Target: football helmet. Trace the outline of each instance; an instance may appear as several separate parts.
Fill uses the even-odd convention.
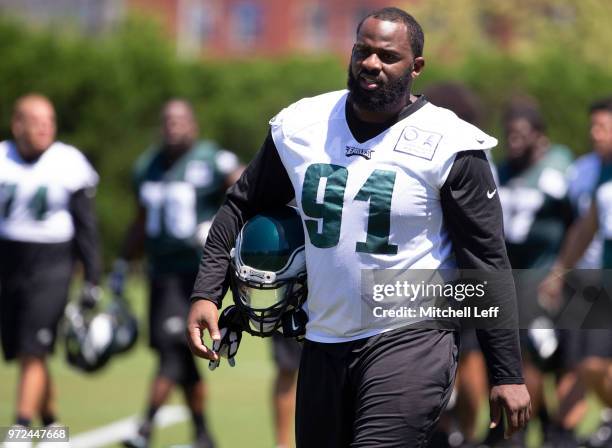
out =
[[[270,336],[281,327],[283,314],[300,308],[306,297],[307,292],[306,281],[306,268],[304,246],[304,231],[301,218],[296,209],[287,205],[279,209],[254,216],[245,223],[236,240],[235,248],[231,252],[230,284],[235,303],[241,314],[245,316],[248,322],[244,330],[255,336]]]
[[[65,313],[64,336],[66,358],[69,364],[80,370],[87,372],[97,371],[106,365],[110,358],[115,354],[124,352],[130,349],[137,340],[138,332],[137,320],[131,312],[127,303],[121,298],[115,298],[104,311],[85,307],[80,303],[68,303]]]

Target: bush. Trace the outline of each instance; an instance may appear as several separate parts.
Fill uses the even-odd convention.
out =
[[[275,60],[222,61],[212,60],[190,61],[178,60],[171,46],[150,23],[130,20],[106,38],[93,40],[30,30],[16,24],[0,21],[0,98],[0,139],[10,138],[10,119],[12,103],[20,95],[34,90],[48,95],[56,105],[60,139],[78,147],[89,157],[101,176],[97,207],[99,214],[106,261],[115,256],[123,234],[134,213],[130,179],[133,161],[157,136],[159,110],[164,101],[173,96],[182,96],[194,102],[203,136],[217,140],[221,145],[238,153],[244,162],[248,162],[266,136],[268,119],[288,104],[302,97],[342,88],[346,82],[346,61],[331,56],[309,57],[291,57]],[[581,153],[588,149],[586,107],[595,98],[608,93],[612,82],[612,75],[603,67],[581,61],[579,54],[573,54],[570,62],[563,50],[547,49],[523,57],[478,49],[449,65],[442,60],[430,60],[416,87],[417,91],[434,81],[444,79],[464,81],[480,95],[489,112],[485,127],[496,135],[500,107],[511,94],[520,91],[530,94],[541,101],[553,140],[565,143]]]

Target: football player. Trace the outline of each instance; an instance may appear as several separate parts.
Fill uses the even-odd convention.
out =
[[[517,304],[502,235],[501,209],[497,195],[486,195],[496,189],[484,151],[495,146],[496,140],[444,110],[411,93],[412,82],[424,68],[422,28],[411,15],[397,8],[384,8],[371,13],[358,25],[349,71],[348,89],[304,99],[286,108],[270,121],[270,130],[262,148],[230,191],[211,228],[194,288],[188,324],[192,352],[216,361],[219,355],[201,343],[204,330],[215,340],[220,338],[217,322],[232,246],[243,223],[258,212],[282,206],[294,198],[304,225],[308,291],[306,310],[309,316],[298,377],[296,411],[296,442],[298,447],[425,446],[452,391],[458,356],[457,333],[428,321],[424,327],[406,326],[406,322],[362,318],[361,270],[459,267],[500,271],[500,278],[491,288],[491,299],[510,309]],[[493,424],[498,424],[505,409],[509,434],[525,426],[530,414],[529,396],[522,376],[517,328],[493,331],[477,330],[488,363],[492,386],[490,399]]]
[[[16,424],[28,427],[35,418],[40,417],[43,425],[50,425],[57,420],[56,393],[47,364],[47,357],[53,353],[58,323],[66,305],[70,280],[74,270],[75,254],[83,267],[85,286],[83,290],[83,300],[91,305],[99,296],[100,263],[96,220],[94,210],[94,196],[98,176],[83,154],[74,147],[55,140],[56,126],[54,107],[47,97],[37,94],[26,94],[15,101],[11,125],[11,129],[14,139],[0,142],[0,332],[4,356],[7,361],[16,360],[19,364],[19,377],[16,406]]]
[[[596,261],[605,269],[612,268],[612,111],[612,98],[606,98],[592,103],[590,110],[590,135],[594,150],[600,160],[601,164],[588,210],[571,228],[566,237],[558,258],[553,266],[549,275],[541,284],[540,293],[553,303],[559,302],[567,270],[578,265],[584,268],[585,252],[588,262],[593,250],[593,239],[597,245],[597,238],[601,239],[601,258]],[[579,371],[587,386],[594,391],[606,406],[612,407],[612,333],[609,321],[601,329],[586,330],[584,343],[582,349]],[[612,446],[612,420],[609,410],[605,410],[601,429],[595,432],[588,446]],[[610,293],[610,281],[604,277],[604,291]]]
[[[529,291],[520,286],[526,284],[537,285],[538,279],[531,278],[545,273],[554,260],[561,243],[563,236],[573,219],[571,204],[567,195],[566,172],[572,160],[571,151],[567,147],[550,142],[547,136],[545,123],[535,102],[526,98],[514,100],[506,109],[504,115],[504,126],[506,145],[506,158],[499,167],[499,193],[504,215],[504,231],[511,265],[515,269],[520,269],[517,292],[521,303],[530,302],[531,307],[537,301]],[[558,334],[559,340],[553,331],[535,329],[523,334],[523,342],[526,378],[535,412],[540,412],[546,443],[558,444],[574,438],[572,431],[585,409],[581,394],[576,392],[579,387],[575,370],[579,345],[577,341],[579,333],[564,330]],[[557,393],[560,403],[559,414],[549,425],[543,398],[542,371],[553,371],[558,375]],[[556,344],[560,346],[555,356],[547,348]],[[492,444],[496,437],[491,433],[487,441]],[[537,316],[545,315],[538,311]]]
[[[236,156],[210,141],[198,140],[198,127],[192,106],[186,100],[172,99],[164,105],[161,116],[162,141],[145,152],[135,164],[134,183],[137,200],[137,215],[127,234],[122,252],[111,277],[111,286],[115,294],[121,296],[128,262],[136,258],[143,248],[147,258],[150,294],[149,301],[149,318],[150,344],[158,356],[158,369],[152,384],[145,417],[135,438],[125,441],[127,447],[148,447],[154,415],[165,401],[176,384],[180,385],[192,415],[197,447],[214,446],[204,418],[205,386],[186,343],[184,323],[188,311],[191,289],[197,273],[202,246],[212,219],[228,187],[238,176],[241,168]]]

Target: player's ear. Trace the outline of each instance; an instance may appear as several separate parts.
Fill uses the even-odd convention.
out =
[[[411,73],[411,77],[414,79],[418,77],[423,69],[425,65],[425,59],[422,57],[418,57],[414,59]]]

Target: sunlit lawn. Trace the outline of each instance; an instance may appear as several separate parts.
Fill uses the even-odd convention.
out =
[[[247,447],[252,448],[273,447],[271,401],[271,386],[273,371],[269,341],[244,335],[235,367],[231,368],[225,364],[212,373],[208,370],[206,362],[199,360],[199,366],[204,373],[209,386],[208,413],[210,426],[221,448]],[[77,434],[141,412],[144,408],[147,391],[155,366],[155,360],[151,351],[147,348],[146,329],[144,329],[138,346],[129,353],[116,357],[108,367],[98,374],[87,375],[71,370],[64,361],[60,343],[50,366],[59,391],[59,408],[62,422],[70,427],[71,434]],[[17,369],[14,363],[9,365],[0,360],[0,426],[12,423],[13,418]],[[156,431],[154,447],[164,447],[176,444],[188,444],[191,440],[191,428],[188,421]],[[141,282],[132,281],[130,285],[130,297],[136,312],[144,322],[145,292]],[[580,434],[585,434],[593,430],[597,424],[599,408],[595,400],[591,398],[588,416],[579,427]],[[480,420],[481,434],[486,431],[488,412],[483,410]],[[528,438],[531,446],[539,446],[539,437],[533,429]],[[171,403],[182,403],[181,395],[177,390],[172,398]],[[552,393],[552,381],[548,380],[547,390]]]
[[[210,426],[221,448],[240,447],[272,447],[271,386],[273,371],[269,341],[247,336],[243,337],[235,368],[222,364],[215,372],[210,372],[204,359],[199,361],[200,370],[204,373],[209,387],[208,413]],[[141,412],[144,408],[149,383],[155,368],[154,356],[147,346],[146,330],[144,331],[137,347],[128,353],[117,357],[101,373],[90,375],[82,374],[68,367],[64,360],[60,343],[51,363],[52,373],[58,388],[60,416],[62,423],[68,425],[72,435],[77,434]],[[0,360],[0,426],[11,424],[13,420],[17,373],[15,363],[7,364]],[[189,421],[159,430],[155,436],[154,447],[164,447],[174,444],[188,444],[191,440],[191,427]],[[140,283],[132,282],[130,295],[139,316],[144,316],[144,291]],[[182,403],[182,395],[177,390],[172,397],[171,403]]]

